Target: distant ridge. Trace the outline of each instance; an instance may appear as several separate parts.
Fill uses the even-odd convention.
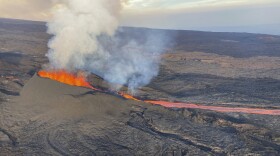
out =
[[[24,31],[31,32],[29,31],[36,32],[46,32],[46,23],[44,22],[36,21],[20,20],[16,19],[0,18],[0,27],[1,29],[10,30],[14,31],[15,30],[20,31]]]
[[[25,24],[40,24],[45,25],[46,23],[47,22],[39,21],[26,20],[20,19],[16,19],[4,18],[0,18],[0,22],[12,23],[16,24],[14,23]]]
[[[275,56],[280,57],[280,36],[276,35],[258,34],[249,33],[227,32],[207,32],[203,31],[183,30],[178,30],[156,29],[146,28],[128,27],[122,26],[116,34],[121,39],[124,44],[132,40],[142,43],[146,41],[146,36],[161,33],[163,38],[164,36],[169,41],[165,44],[169,44],[166,50],[168,53],[179,52],[203,52],[242,58],[260,56]],[[13,34],[15,30],[20,31],[25,33],[32,32],[38,32],[44,34],[47,30],[46,23],[44,22],[21,20],[0,18],[0,29],[4,31],[9,31],[10,34]],[[47,45],[47,41],[44,42],[45,46]]]

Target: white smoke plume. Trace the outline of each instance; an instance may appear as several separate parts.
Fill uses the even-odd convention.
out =
[[[143,34],[142,39],[138,39],[132,40],[128,39],[124,39],[124,37],[130,34],[122,35],[122,28],[118,29],[120,16],[123,0],[60,0],[59,9],[54,10],[53,14],[54,16],[53,20],[48,23],[48,33],[53,35],[53,38],[50,40],[48,45],[50,50],[47,55],[50,61],[51,68],[60,69],[65,69],[70,71],[83,70],[96,74],[102,77],[106,80],[114,84],[127,85],[131,91],[148,84],[154,76],[158,75],[160,54],[163,52],[164,43],[162,39],[165,38],[161,33]]]

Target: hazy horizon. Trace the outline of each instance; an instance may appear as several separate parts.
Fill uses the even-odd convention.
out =
[[[195,30],[202,31],[225,32],[239,32],[256,33],[280,35],[280,1],[276,0],[207,0],[176,0],[172,1],[164,0],[124,0],[122,15],[120,21],[120,26],[126,26],[152,28],[178,30]],[[6,18],[32,20],[37,21],[47,21],[52,18],[51,9],[57,9],[60,7],[59,2],[61,0],[12,0],[8,1],[4,0],[0,0],[0,17]]]

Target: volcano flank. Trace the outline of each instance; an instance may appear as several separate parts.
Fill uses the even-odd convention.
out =
[[[18,98],[8,105],[5,111],[14,113],[12,115],[5,114],[7,124],[18,126],[13,126],[8,134],[10,139],[10,144],[14,145],[13,152],[22,153],[29,155],[35,155],[43,153],[47,155],[77,155],[81,153],[84,155],[132,155],[155,154],[166,155],[174,153],[177,155],[192,154],[206,155],[210,154],[215,155],[225,155],[230,152],[237,154],[249,149],[253,145],[260,143],[266,146],[270,152],[275,153],[279,152],[279,146],[271,142],[268,142],[258,137],[251,136],[250,132],[243,133],[248,130],[255,133],[259,128],[257,124],[247,121],[246,116],[241,116],[188,109],[167,109],[163,107],[155,106],[143,102],[132,100],[128,100],[120,96],[112,94],[104,93],[90,89],[68,85],[51,80],[39,77],[35,74],[23,88]],[[262,128],[257,135],[273,135],[269,129]],[[244,135],[249,138],[244,139]]]
[[[163,30],[123,27],[114,34],[125,43],[133,40],[137,43],[142,43],[146,40],[143,34],[175,36],[172,44],[164,53],[157,55],[163,60],[158,65],[158,76],[153,77],[150,83],[137,89],[137,93],[134,97],[126,92],[129,88],[129,84],[125,84],[119,91],[112,91],[113,87],[111,83],[117,83],[109,78],[97,72],[98,76],[91,73],[84,74],[85,69],[72,70],[78,73],[65,73],[67,69],[59,71],[42,71],[42,69],[58,69],[45,66],[49,61],[45,54],[48,50],[47,43],[52,36],[45,33],[47,23],[0,19],[0,55],[0,156],[20,155],[98,155],[176,155],[268,155],[275,156],[280,154],[280,95],[280,37],[273,35],[238,33],[224,33],[170,30]],[[115,49],[106,43],[104,47],[108,50]],[[127,66],[121,66],[122,71],[126,72]],[[131,44],[132,48],[123,48],[132,50],[135,44]],[[123,54],[121,57],[131,58]],[[113,64],[105,64],[107,68]],[[114,57],[115,61],[120,57]]]

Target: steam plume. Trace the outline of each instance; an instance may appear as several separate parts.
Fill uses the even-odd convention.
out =
[[[128,85],[131,91],[137,88],[148,84],[154,76],[158,75],[159,54],[164,51],[163,37],[161,33],[146,34],[141,37],[145,40],[134,39],[136,40],[124,39],[123,35],[117,35],[122,33],[122,28],[118,29],[119,23],[120,13],[123,1],[119,0],[62,0],[60,5],[61,7],[53,12],[55,18],[50,22],[48,24],[48,33],[54,35],[48,45],[50,50],[47,55],[50,61],[51,68],[60,69],[65,69],[69,71],[84,70],[100,75],[106,80],[115,84]]]

